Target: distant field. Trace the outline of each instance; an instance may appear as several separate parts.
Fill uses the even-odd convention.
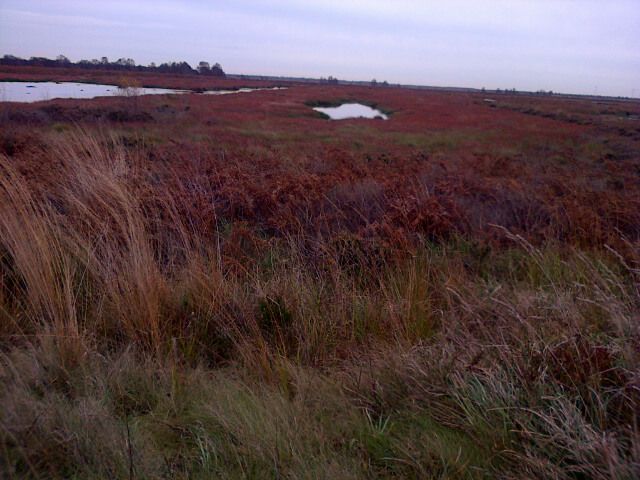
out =
[[[196,94],[140,96],[0,104],[0,473],[7,477],[140,478],[632,478],[640,473],[640,102],[444,92],[395,88],[288,84],[289,89],[218,96]],[[77,81],[187,89],[271,86],[275,83],[172,75],[128,75],[29,68],[2,68],[0,80]],[[389,113],[389,120],[327,120],[310,107],[319,103],[361,102]]]

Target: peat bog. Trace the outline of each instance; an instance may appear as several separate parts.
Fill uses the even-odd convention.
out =
[[[640,105],[637,101],[506,94],[487,94],[356,86],[269,83],[172,75],[126,74],[3,67],[2,79],[140,85],[183,90],[259,89],[245,95],[129,95],[0,105],[0,477],[24,478],[634,478],[640,469],[640,329]],[[362,118],[328,121],[312,110],[359,102],[390,116],[388,121]]]

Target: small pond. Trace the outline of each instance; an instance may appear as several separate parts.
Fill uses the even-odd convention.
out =
[[[0,101],[13,102],[34,102],[62,98],[89,99],[104,96],[125,95],[132,92],[113,85],[65,82],[0,82]],[[160,94],[182,93],[185,91],[179,90],[156,88],[137,88],[135,93],[139,95]]]
[[[324,114],[334,120],[340,120],[354,118],[380,119],[387,120],[388,116],[382,112],[369,106],[357,103],[346,103],[336,107],[315,107],[314,110]]]
[[[39,82],[5,81],[0,83],[0,102],[25,102],[29,103],[60,98],[89,99],[107,96],[125,96],[140,95],[197,93],[190,90],[182,90],[159,88],[122,88],[113,85],[69,82]],[[213,95],[221,95],[250,92],[258,90],[276,90],[283,89],[283,87],[276,87],[272,88],[244,88],[233,90],[210,90],[199,93]]]

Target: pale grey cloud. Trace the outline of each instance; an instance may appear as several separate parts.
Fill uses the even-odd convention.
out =
[[[126,27],[128,23],[106,20],[95,17],[75,15],[64,15],[46,14],[37,12],[18,10],[7,9],[3,13],[6,17],[11,19],[16,24],[49,25],[62,27],[67,26],[116,27]]]
[[[640,3],[636,0],[495,0],[491,1],[463,0],[436,1],[326,0],[319,2],[288,0],[222,0],[214,2],[202,0],[117,0],[106,2],[89,2],[77,0],[1,0],[0,11],[0,51],[24,56],[65,54],[74,59],[127,56],[143,62],[183,59],[193,63],[201,59],[221,62],[228,71],[254,73],[323,76],[331,75],[352,79],[387,79],[394,82],[498,88],[545,89],[571,92],[628,95],[640,84]]]

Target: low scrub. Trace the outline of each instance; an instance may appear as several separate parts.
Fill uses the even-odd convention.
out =
[[[50,145],[55,175],[30,178],[10,157],[0,157],[0,469],[6,478],[634,478],[640,471],[638,420],[640,389],[638,250],[634,242],[619,238],[620,249],[557,242],[535,243],[503,226],[493,225],[500,239],[490,243],[455,225],[455,207],[416,184],[413,195],[391,197],[375,180],[361,181],[357,189],[335,189],[326,201],[344,215],[319,223],[313,236],[302,211],[295,212],[299,229],[252,224],[233,215],[208,197],[203,178],[186,184],[168,169],[161,175],[149,168],[143,147],[126,147],[115,137],[76,130]],[[292,186],[281,185],[275,204],[302,194]],[[385,215],[390,234],[363,234]],[[405,227],[419,236],[392,244],[388,240]],[[196,200],[213,224],[204,222],[187,203]]]

